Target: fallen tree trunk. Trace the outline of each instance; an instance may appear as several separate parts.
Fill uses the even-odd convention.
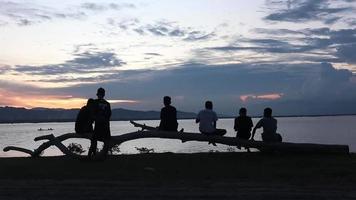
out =
[[[346,145],[334,145],[318,144],[296,143],[267,143],[259,141],[243,140],[234,137],[214,136],[208,136],[198,133],[183,132],[183,129],[179,132],[161,131],[156,128],[148,126],[131,121],[134,126],[142,129],[142,130],[111,137],[110,145],[112,146],[121,144],[128,141],[144,138],[152,138],[175,139],[181,140],[183,142],[193,141],[212,142],[231,146],[235,146],[249,148],[254,148],[264,152],[298,153],[313,153],[319,154],[323,153],[328,154],[349,154],[349,147]],[[38,148],[33,151],[19,147],[9,146],[4,148],[4,151],[10,151],[10,150],[23,152],[35,157],[40,156],[43,151],[53,145],[60,149],[63,154],[71,157],[78,158],[83,157],[72,152],[61,143],[64,141],[73,138],[91,139],[91,134],[84,135],[80,135],[73,133],[68,133],[56,137],[52,135],[47,135],[34,138],[35,141],[48,140],[39,146]]]

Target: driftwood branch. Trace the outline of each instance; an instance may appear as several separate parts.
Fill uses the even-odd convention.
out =
[[[125,142],[138,139],[147,138],[154,138],[175,139],[180,140],[183,142],[193,141],[212,142],[226,145],[257,149],[261,151],[275,151],[287,153],[316,153],[339,154],[349,154],[349,147],[346,145],[331,145],[317,144],[295,143],[268,143],[257,141],[242,140],[234,137],[214,136],[208,136],[198,133],[183,132],[183,130],[179,132],[161,131],[154,127],[149,126],[131,121],[129,122],[135,126],[141,129],[141,130],[116,136],[111,136],[110,145],[119,145]],[[6,151],[10,151],[10,150],[23,152],[35,157],[40,156],[43,151],[51,146],[56,146],[65,155],[76,158],[83,157],[72,152],[69,149],[61,143],[64,141],[73,138],[91,139],[91,135],[80,135],[73,133],[68,133],[56,137],[52,135],[47,135],[34,138],[35,141],[48,140],[42,144],[36,149],[33,151],[19,147],[9,146],[3,149]]]

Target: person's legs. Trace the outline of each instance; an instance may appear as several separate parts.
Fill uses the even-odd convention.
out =
[[[251,137],[251,133],[241,133],[237,132],[236,138],[238,139],[242,139],[247,140]]]
[[[91,139],[91,143],[88,153],[88,157],[90,158],[96,155],[97,145],[97,139],[93,138]]]
[[[110,140],[108,139],[104,139],[103,141],[104,145],[103,143],[103,148],[101,152],[101,155],[104,157],[106,157],[108,154],[110,147]]]
[[[206,133],[202,132],[203,135],[205,135],[209,137],[209,136],[213,136],[215,134],[213,133]],[[217,145],[213,142],[209,141],[208,144],[213,144],[211,145],[215,146]]]
[[[214,133],[214,135],[217,135],[222,136],[226,134],[228,132],[224,129],[216,129]]]
[[[282,142],[282,136],[280,134],[276,133],[275,137],[276,135],[276,142]]]
[[[264,134],[263,132],[262,136],[262,140],[265,142],[282,142],[282,138],[280,134],[277,133],[273,134]]]

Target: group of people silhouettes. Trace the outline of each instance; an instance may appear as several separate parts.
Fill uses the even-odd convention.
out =
[[[247,116],[247,109],[242,107],[239,111],[239,116],[235,118],[234,123],[234,129],[237,133],[236,134],[236,138],[248,140],[249,139],[253,140],[257,129],[263,128],[262,139],[265,142],[282,142],[282,138],[280,134],[277,133],[277,121],[272,115],[272,108],[265,108],[263,118],[258,121],[252,132],[252,138],[251,135],[251,131],[253,127],[253,123],[251,117]],[[213,109],[213,103],[210,101],[205,101],[205,109],[201,110],[198,114],[196,118],[196,123],[199,123],[199,130],[202,134],[209,135],[217,135],[222,136],[226,134],[226,129],[217,129],[217,124],[218,118],[216,113]],[[170,131],[177,131],[178,125],[176,108],[171,105],[171,99],[168,95],[163,98],[164,106],[161,110],[160,120],[161,119],[159,130]]]
[[[97,99],[88,99],[87,104],[81,108],[76,119],[75,128],[76,133],[81,134],[93,133],[89,150],[88,155],[89,158],[95,156],[97,149],[97,142],[103,140],[104,144],[102,152],[103,156],[107,155],[109,148],[109,141],[111,137],[110,128],[111,107],[109,102],[104,99],[105,95],[105,91],[102,87],[97,90]],[[242,107],[239,111],[239,116],[234,119],[234,129],[236,132],[236,136],[238,139],[253,140],[257,129],[263,128],[262,139],[265,142],[282,142],[282,138],[280,134],[277,133],[277,120],[272,115],[272,108],[265,108],[264,111],[263,118],[259,120],[254,129],[252,119],[247,114],[247,109]],[[215,135],[222,136],[226,134],[226,129],[217,129],[217,124],[218,118],[216,113],[213,109],[213,103],[210,101],[205,101],[205,109],[201,110],[198,114],[195,121],[199,124],[199,131],[203,134],[209,136]],[[161,109],[160,118],[160,122],[158,130],[163,131],[169,131],[178,132],[177,109],[171,105],[171,99],[168,95],[163,98],[164,107]],[[208,142],[214,145],[217,145],[213,142]],[[253,130],[251,135],[252,127]]]

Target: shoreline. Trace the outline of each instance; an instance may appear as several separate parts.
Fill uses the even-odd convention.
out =
[[[126,155],[111,156],[105,161],[74,160],[62,156],[56,157],[32,158],[0,158],[0,199],[7,199],[57,199],[70,198],[83,199],[104,199],[123,198],[133,199],[142,198],[165,199],[169,198],[208,199],[234,199],[238,198],[247,199],[292,199],[350,199],[356,197],[356,154],[344,155],[266,154],[258,153],[238,153],[204,153],[186,154],[164,153]]]
[[[32,121],[28,120],[24,121],[0,121],[0,125],[3,124],[30,124],[49,123],[69,123],[67,122],[73,123],[76,121],[71,119],[69,120],[40,120]],[[336,115],[291,115],[273,116],[276,118],[304,118],[323,117],[331,117],[356,116],[356,114],[338,114]],[[140,118],[136,119],[126,119],[110,120],[111,122],[122,121],[150,121],[161,120],[158,118],[151,118],[145,119]],[[237,116],[221,116],[223,117],[219,117],[219,119],[233,119]],[[178,120],[193,120],[196,118],[178,118]],[[260,118],[263,116],[249,116],[252,118]]]

